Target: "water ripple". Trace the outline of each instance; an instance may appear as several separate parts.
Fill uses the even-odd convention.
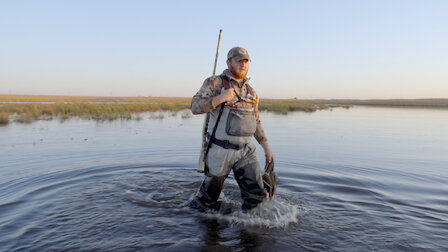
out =
[[[357,248],[397,250],[445,248],[446,242],[431,242],[447,235],[448,218],[446,189],[440,186],[432,187],[425,183],[431,178],[406,174],[407,182],[400,181],[394,182],[394,177],[400,177],[401,173],[389,171],[387,180],[377,174],[381,168],[367,168],[281,163],[277,165],[280,178],[278,193],[275,200],[266,202],[249,213],[242,212],[239,188],[232,175],[227,179],[221,198],[224,207],[231,211],[200,213],[189,208],[188,204],[202,181],[203,175],[196,172],[194,163],[182,162],[156,162],[90,166],[44,173],[33,176],[27,176],[0,184],[0,241],[7,251],[34,250],[159,250],[175,251],[187,247],[193,250],[232,248],[236,250],[256,244],[258,250],[287,249],[294,243],[295,248],[306,250],[338,250],[346,247],[346,241],[355,241],[353,246]],[[300,237],[299,241],[290,240],[289,236]],[[415,230],[427,230],[422,233]]]

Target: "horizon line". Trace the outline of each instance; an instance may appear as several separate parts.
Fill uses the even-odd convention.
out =
[[[265,99],[270,100],[444,100],[448,99],[448,97],[444,98],[423,97],[421,98],[301,98],[297,97],[287,98],[273,98],[265,97],[260,99],[265,100]],[[122,98],[135,98],[139,97],[156,98],[192,98],[185,96],[145,96],[141,95],[137,96],[119,96],[97,95],[66,95],[44,94],[0,94],[0,98],[2,96],[42,96],[65,97],[100,97],[115,98],[113,97]]]

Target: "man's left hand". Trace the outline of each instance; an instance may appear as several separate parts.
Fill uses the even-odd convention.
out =
[[[265,153],[266,163],[269,163],[273,161],[274,159],[274,155],[270,147],[268,142],[266,141],[261,144],[261,145],[263,148]]]

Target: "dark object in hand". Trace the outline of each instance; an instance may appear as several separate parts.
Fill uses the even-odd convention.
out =
[[[278,174],[274,172],[274,161],[273,161],[269,163],[266,163],[265,168],[265,172],[262,177],[263,178],[264,186],[267,192],[268,192],[268,196],[269,200],[272,200],[274,198],[274,194],[276,190],[278,182]]]

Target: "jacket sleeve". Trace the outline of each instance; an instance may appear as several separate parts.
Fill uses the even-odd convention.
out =
[[[198,92],[193,96],[191,104],[191,110],[193,114],[200,114],[209,112],[215,109],[212,103],[212,99],[219,94],[220,87],[222,86],[221,80],[218,76],[214,76],[206,79]]]
[[[255,106],[254,109],[256,120],[256,125],[257,123],[255,134],[254,132],[254,136],[258,143],[260,144],[266,141],[267,141],[264,130],[261,124],[261,122],[259,118],[259,104],[258,95],[256,95],[258,101]]]

